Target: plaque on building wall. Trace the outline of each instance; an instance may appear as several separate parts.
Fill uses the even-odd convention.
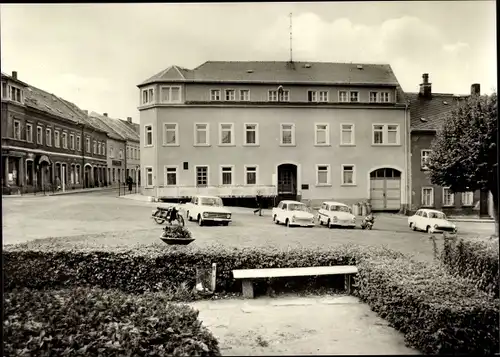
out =
[[[112,160],[112,165],[115,166],[121,166],[122,162],[119,160]]]
[[[302,190],[308,190],[309,189],[309,185],[307,184],[302,184],[301,186]]]

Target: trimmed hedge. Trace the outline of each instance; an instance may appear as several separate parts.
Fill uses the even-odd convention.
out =
[[[109,252],[95,250],[79,251],[54,250],[40,247],[39,251],[29,250],[24,246],[10,247],[3,252],[5,281],[5,291],[23,287],[39,289],[73,287],[88,285],[103,288],[116,288],[127,292],[164,291],[195,286],[196,267],[210,267],[211,263],[217,263],[217,292],[241,292],[240,282],[233,280],[232,269],[284,267],[299,267],[356,264],[360,270],[355,282],[355,294],[404,334],[409,345],[425,353],[469,353],[482,354],[498,352],[499,336],[498,300],[474,287],[471,282],[461,277],[451,275],[441,265],[416,262],[402,253],[382,247],[371,247],[352,245],[343,245],[328,249],[292,248],[285,250],[266,248],[241,249],[217,246],[202,249],[195,247],[175,247],[160,244],[128,250],[123,249]],[[292,286],[297,280],[287,279]]]
[[[3,328],[4,356],[25,355],[42,356],[219,356],[220,352],[217,340],[198,320],[198,312],[188,306],[168,303],[160,294],[151,294],[144,296],[128,295],[118,291],[104,291],[96,289],[77,288],[69,291],[40,291],[24,289],[10,292],[4,295],[4,315]]]
[[[499,266],[499,242],[497,238],[489,241],[479,240],[475,241],[445,237],[443,248],[439,257],[441,262],[445,264],[449,271],[471,280],[477,288],[493,295],[498,298],[500,277]]]
[[[444,267],[438,265],[412,261],[404,258],[394,258],[378,257],[361,261],[358,265],[359,271],[355,293],[392,326],[404,334],[407,344],[426,354],[493,354],[499,352],[499,301],[473,287],[468,280],[448,274]]]

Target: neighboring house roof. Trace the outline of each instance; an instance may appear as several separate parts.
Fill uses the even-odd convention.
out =
[[[90,119],[96,122],[96,124],[105,129],[110,139],[122,141],[127,140],[117,132],[109,125],[107,123],[104,116],[99,114],[95,112],[91,112],[89,115]]]
[[[425,98],[419,95],[419,93],[408,93],[407,91],[406,96],[410,103],[409,106],[411,122],[411,130],[429,130],[434,131],[440,129],[449,113],[461,102],[469,96],[467,95],[458,95],[438,93],[432,93],[431,98]]]
[[[206,82],[233,82],[256,83],[307,83],[383,85],[395,86],[399,85],[390,65],[386,64],[329,63],[325,62],[291,62],[282,61],[278,62],[240,61],[208,61],[192,70],[185,69],[178,66],[172,66],[141,83],[143,85],[150,83],[165,81]]]
[[[125,120],[121,119],[119,119],[122,123],[126,124],[126,125],[134,130],[137,134],[138,135],[140,135],[140,125],[136,123],[132,122],[131,123]],[[138,139],[139,141],[139,136]]]
[[[118,141],[119,140],[123,140],[140,141],[139,136],[133,129],[128,127],[129,126],[124,125],[120,119],[111,118],[94,112],[89,115],[93,117],[104,125],[109,128],[110,131],[114,133],[114,135],[119,137]]]
[[[61,99],[64,104],[73,111],[73,113],[79,117],[81,123],[82,123],[89,126],[95,130],[106,133],[110,130],[106,128],[102,126],[99,122],[89,116],[87,112],[81,109],[73,103],[63,99]]]

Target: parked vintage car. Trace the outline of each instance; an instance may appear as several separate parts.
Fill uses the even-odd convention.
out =
[[[311,213],[306,205],[298,201],[284,200],[279,203],[278,206],[272,209],[272,217],[273,221],[277,224],[283,223],[287,226],[302,226],[313,227],[315,224],[314,219],[314,215]]]
[[[231,222],[231,212],[228,208],[224,206],[221,198],[216,196],[193,196],[191,201],[185,204],[186,215],[189,221],[196,220],[200,226],[209,221],[217,223],[221,223],[226,226]]]
[[[337,226],[352,228],[355,228],[356,224],[356,218],[351,212],[350,208],[345,204],[338,202],[331,201],[327,201],[322,203],[318,213],[318,220],[321,225],[326,224],[330,228]]]
[[[451,222],[447,220],[446,216],[443,212],[431,209],[419,209],[416,213],[408,218],[408,223],[409,227],[415,231],[418,230],[425,231],[429,233],[440,233],[447,232],[456,233],[457,231],[456,225]]]

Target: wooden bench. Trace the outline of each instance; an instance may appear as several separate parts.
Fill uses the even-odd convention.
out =
[[[337,266],[309,267],[295,268],[277,268],[255,269],[251,269],[233,270],[233,275],[235,279],[242,279],[242,284],[243,296],[246,298],[254,298],[253,284],[253,280],[266,278],[289,277],[309,276],[332,275],[345,275],[345,289],[350,295],[351,291],[351,276],[358,273],[357,267],[352,265],[339,265]]]

